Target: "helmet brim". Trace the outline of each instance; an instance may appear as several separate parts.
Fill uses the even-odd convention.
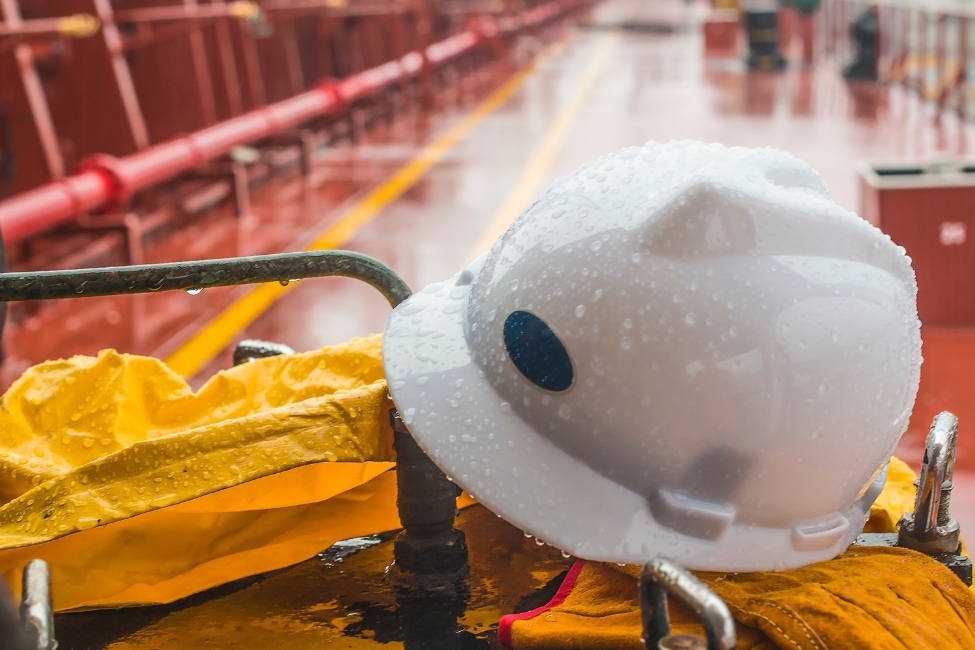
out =
[[[489,509],[526,532],[579,558],[640,565],[661,554],[691,569],[721,571],[783,570],[833,558],[845,549],[859,533],[873,498],[860,500],[845,516],[848,526],[808,548],[794,542],[795,530],[732,524],[716,542],[691,537],[662,526],[654,520],[648,499],[618,484],[566,452],[531,427],[495,391],[472,358],[464,327],[471,284],[469,275],[459,283],[456,277],[427,287],[394,310],[387,319],[383,343],[383,362],[392,399],[419,445],[448,476]]]

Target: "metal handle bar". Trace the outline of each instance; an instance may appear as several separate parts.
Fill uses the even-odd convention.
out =
[[[299,279],[328,276],[342,276],[362,280],[379,290],[394,308],[412,294],[404,281],[386,265],[366,255],[345,251],[325,250],[223,259],[72,270],[47,271],[20,273],[0,273],[0,302],[90,297],[180,290],[195,291],[214,287],[279,281],[283,284]]]
[[[643,567],[640,577],[639,585],[644,637],[647,650],[656,650],[667,645],[660,645],[671,635],[667,605],[667,594],[673,596],[697,615],[703,625],[707,639],[707,647],[711,650],[733,650],[736,646],[736,635],[734,621],[726,604],[702,582],[675,562],[663,557],[657,557]]]

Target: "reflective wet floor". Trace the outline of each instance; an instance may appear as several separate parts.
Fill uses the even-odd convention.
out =
[[[462,511],[456,526],[467,534],[471,572],[454,587],[436,595],[423,595],[403,587],[392,564],[392,535],[363,538],[335,545],[315,558],[281,571],[218,588],[168,606],[61,615],[56,617],[55,626],[60,650],[140,649],[160,650],[254,648],[299,650],[325,648],[360,650],[383,647],[410,650],[486,650],[499,647],[496,625],[502,615],[541,607],[551,599],[573,561],[551,547],[540,546],[478,504]]]

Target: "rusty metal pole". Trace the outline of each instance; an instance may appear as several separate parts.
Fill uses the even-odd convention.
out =
[[[397,569],[409,576],[412,587],[434,592],[451,590],[457,580],[467,575],[468,550],[464,533],[454,527],[456,512],[456,500],[461,492],[420,448],[397,412],[394,408],[389,415],[394,434],[394,447],[397,453],[397,506],[404,530],[394,540],[394,557]]]
[[[66,172],[64,160],[46,97],[35,66],[32,50],[28,44],[22,43],[15,47],[14,52],[27,99],[51,178],[55,180],[63,178]],[[17,0],[0,0],[0,7],[9,26],[15,27],[24,24]]]
[[[422,2],[416,16],[416,49],[424,53],[430,44],[433,25],[431,3],[427,0]],[[432,65],[426,58],[418,76],[419,99],[422,110],[427,111],[432,110],[434,106],[434,95],[432,83]]]
[[[190,44],[191,53],[203,120],[206,127],[217,122],[216,106],[209,66],[202,31],[199,23],[194,21],[188,35]],[[184,0],[184,6],[196,8],[198,5],[197,0]]]
[[[236,116],[242,113],[244,109],[233,49],[233,45],[227,18],[216,21],[215,31],[221,69],[230,115]]]
[[[286,25],[282,26],[279,22],[280,31],[282,32],[282,45],[284,50],[286,65],[292,93],[296,95],[305,90],[305,81],[298,44],[298,37],[294,20],[290,20],[286,19]]]
[[[259,107],[266,105],[266,96],[254,29],[250,21],[240,21],[238,24],[244,61],[252,107]]]
[[[110,0],[93,0],[97,15],[102,23],[102,32],[111,62],[117,86],[126,116],[130,133],[136,149],[140,150],[149,146],[150,142],[146,123],[138,99],[130,69],[124,55],[122,39],[114,19],[113,9]]]

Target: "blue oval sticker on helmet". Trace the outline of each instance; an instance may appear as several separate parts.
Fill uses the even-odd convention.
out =
[[[505,349],[513,364],[526,379],[538,387],[555,392],[566,391],[573,383],[573,373],[571,361],[568,353],[556,334],[542,319],[528,312],[519,310],[511,313],[507,318],[504,325],[503,334]]]

